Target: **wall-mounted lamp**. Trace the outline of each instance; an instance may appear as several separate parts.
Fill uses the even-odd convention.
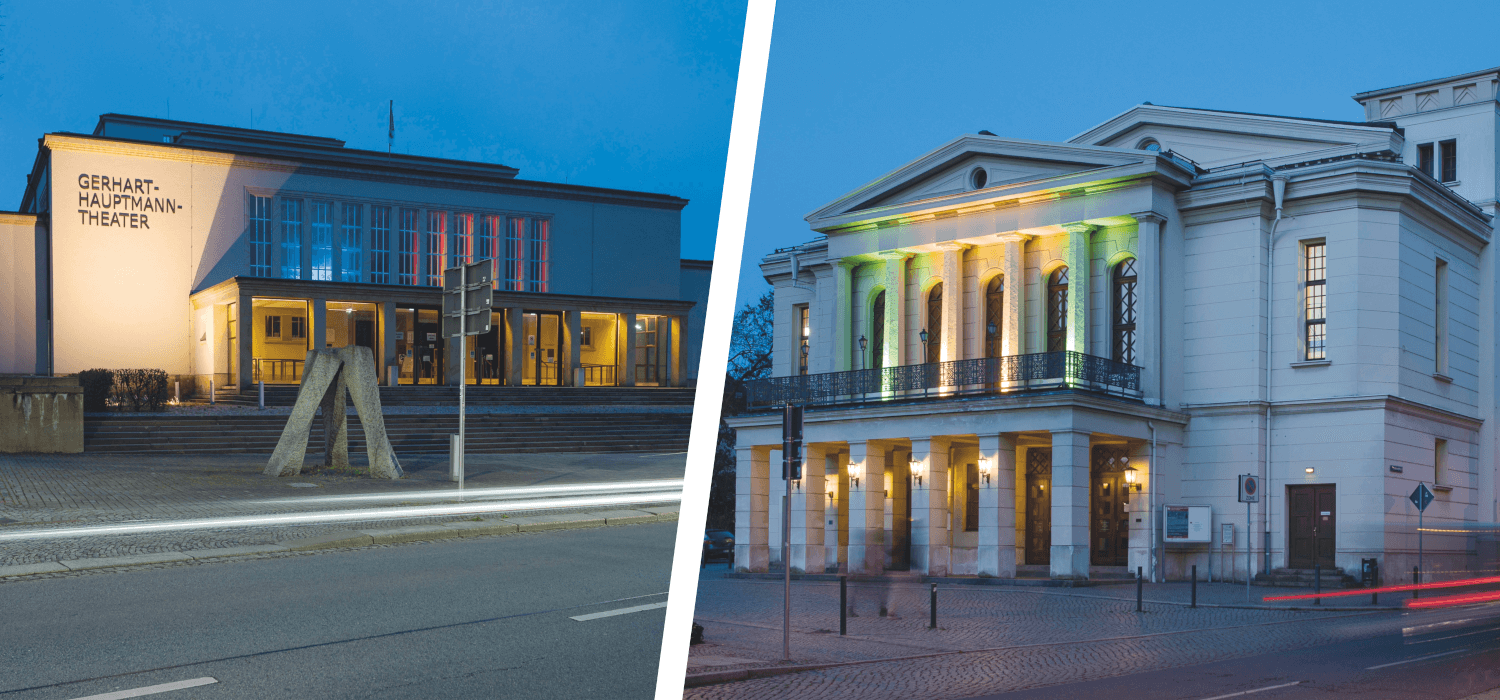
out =
[[[852,461],[849,461],[847,466],[850,482],[853,487],[858,488],[863,470],[863,464]]]
[[[1308,467],[1303,471],[1308,474],[1313,474],[1314,472],[1315,471],[1313,467]]]
[[[836,498],[838,486],[838,478],[836,474],[825,474],[825,492],[831,504]]]
[[[993,461],[988,458],[978,458],[978,468],[981,479],[984,484],[989,484],[991,479],[991,471],[993,467]]]
[[[1141,490],[1142,486],[1138,479],[1138,471],[1133,467],[1127,466],[1124,471],[1124,477],[1127,488],[1132,489],[1137,491]]]
[[[868,344],[868,340],[865,335],[861,335],[858,341],[860,349],[862,352],[866,350]]]
[[[925,468],[925,462],[914,458],[909,461],[910,472],[918,486],[921,486]]]

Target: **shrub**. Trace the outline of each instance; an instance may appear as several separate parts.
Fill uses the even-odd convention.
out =
[[[99,412],[107,410],[107,403],[114,381],[114,374],[111,370],[103,369],[90,369],[78,373],[78,379],[84,393],[84,411],[89,412]]]
[[[130,370],[116,370],[113,393],[118,406],[133,411],[162,411],[169,400],[168,375],[161,369],[132,369]]]

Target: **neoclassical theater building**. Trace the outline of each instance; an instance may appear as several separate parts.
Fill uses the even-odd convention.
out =
[[[351,149],[336,139],[106,113],[91,134],[44,134],[18,213],[0,213],[0,372],[67,374],[93,367],[162,368],[191,388],[298,383],[307,350],[355,344],[373,349],[383,382],[405,385],[469,384],[519,386],[683,386],[695,378],[710,264],[679,258],[681,212],[688,200],[666,195],[526,180],[504,165]],[[455,341],[440,335],[443,269],[488,258],[493,264],[495,288],[491,332]]]
[[[960,136],[808,215],[813,239],[760,261],[775,296],[774,377],[749,386],[750,413],[729,419],[737,434],[736,568],[758,572],[785,561],[796,573],[914,571],[930,576],[1089,578],[1142,571],[1153,580],[1186,578],[1188,569],[1237,580],[1271,569],[1339,568],[1357,576],[1363,558],[1378,559],[1385,581],[1408,581],[1418,556],[1417,510],[1406,496],[1422,481],[1437,495],[1425,514],[1425,568],[1433,574],[1474,568],[1486,544],[1468,530],[1496,520],[1496,196],[1499,69],[1357,94],[1365,120],[1348,122],[1141,104],[1063,143],[978,134]],[[789,551],[782,552],[781,404],[807,405],[803,479],[792,484]],[[1260,478],[1259,500],[1248,507],[1238,498],[1239,474]],[[1186,506],[1207,507],[1208,518],[1188,520]]]

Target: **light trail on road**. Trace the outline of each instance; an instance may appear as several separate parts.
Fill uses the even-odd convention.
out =
[[[373,494],[357,494],[280,498],[245,502],[271,505],[276,504],[327,503],[331,504],[388,501],[435,500],[476,498],[483,499],[499,499],[562,495],[578,495],[586,493],[625,493],[635,491],[649,491],[682,490],[683,479],[639,481],[567,484],[551,486],[473,488]]]
[[[44,529],[10,530],[0,533],[0,542],[29,541],[110,535],[133,534],[204,529],[293,525],[370,520],[410,519],[527,511],[671,503],[681,503],[681,489],[616,494],[489,502],[460,503],[392,508],[376,508],[313,512],[145,522]]]

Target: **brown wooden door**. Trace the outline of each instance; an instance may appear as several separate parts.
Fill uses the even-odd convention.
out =
[[[1124,491],[1124,481],[1122,472],[1095,473],[1092,478],[1091,557],[1091,564],[1097,566],[1126,566],[1128,562],[1129,532],[1129,519],[1126,510],[1128,499]]]
[[[1028,565],[1049,565],[1051,541],[1051,467],[1052,455],[1050,449],[1032,449],[1027,451],[1025,560]]]
[[[1336,504],[1335,485],[1322,485],[1287,486],[1288,512],[1288,568],[1307,569],[1319,565],[1330,567],[1334,566],[1336,523]]]

